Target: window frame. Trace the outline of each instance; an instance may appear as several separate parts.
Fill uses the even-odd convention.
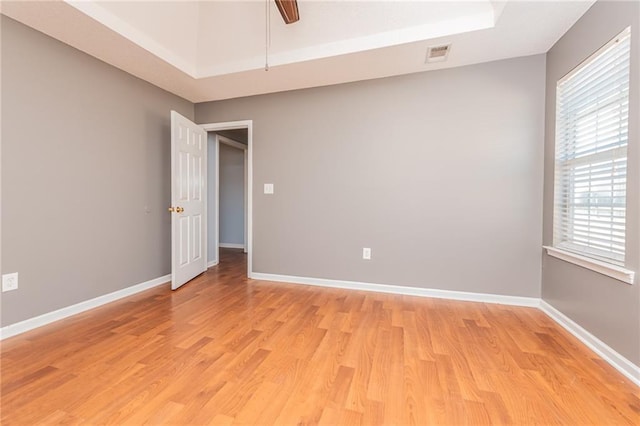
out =
[[[574,104],[581,99],[575,99],[575,92],[581,90],[593,83],[598,76],[598,60],[620,42],[624,41],[631,44],[629,26],[557,81],[556,92],[554,168],[554,181],[552,245],[544,247],[549,255],[578,265],[612,277],[630,284],[634,282],[634,272],[624,268],[627,249],[628,232],[627,219],[627,165],[628,159],[627,148],[629,143],[628,128],[629,117],[630,53],[626,65],[627,80],[623,83],[627,85],[626,100],[616,99],[612,105],[616,108],[623,110],[626,102],[626,111],[627,137],[625,143],[616,143],[612,149],[598,150],[597,142],[592,145],[596,147],[592,153],[578,155],[577,136],[562,138],[561,131],[568,128],[574,131],[580,128],[576,125],[568,127],[561,124],[577,116],[578,107],[574,105],[570,109],[560,110],[560,101],[564,96],[561,89],[575,76],[583,81],[564,87],[570,94],[574,91]],[[599,248],[593,241],[594,227],[591,223],[597,214],[591,201],[597,191],[591,188],[598,180],[591,169],[601,164],[611,173],[607,177],[612,183],[605,208],[609,210],[608,219],[610,250]],[[588,194],[588,199],[581,219],[576,211],[578,186],[585,181],[588,188],[583,194]],[[623,220],[621,225],[615,218],[620,209],[615,200],[616,186],[624,188]],[[588,121],[591,113],[597,116],[608,107],[597,105],[597,100],[589,101],[588,105],[594,105],[594,110],[586,115]],[[597,120],[593,128],[593,139],[597,138],[597,131],[601,130]],[[583,165],[586,169],[587,178],[576,176]],[[623,238],[622,248],[612,248],[617,239]],[[586,242],[580,241],[580,237],[575,237],[581,232],[587,233]],[[624,184],[616,184],[617,173],[621,173]],[[613,114],[618,120],[624,112],[617,111]],[[625,70],[621,67],[612,75],[619,78],[617,74]],[[620,163],[624,172],[616,171]],[[564,188],[562,195],[558,192],[560,188]],[[619,226],[623,227],[621,238]],[[614,235],[614,227],[619,236]],[[590,64],[597,68],[589,69]],[[615,136],[620,138],[621,132]]]

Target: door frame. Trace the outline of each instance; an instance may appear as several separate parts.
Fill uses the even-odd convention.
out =
[[[238,121],[223,122],[200,124],[199,126],[207,132],[212,132],[225,130],[242,129],[247,129],[247,147],[246,154],[247,158],[246,171],[247,178],[246,193],[246,207],[247,213],[246,218],[247,222],[245,235],[246,241],[247,265],[247,277],[251,278],[252,272],[252,259],[253,229],[252,218],[253,204],[252,200],[253,188],[253,155],[252,150],[253,140],[253,120],[240,120]],[[219,199],[215,206],[219,214]],[[208,234],[205,239],[208,245]],[[219,158],[216,160],[219,162]]]
[[[213,224],[209,223],[209,210],[208,206],[209,200],[209,178],[212,174],[212,171],[208,167],[207,174],[207,180],[205,184],[205,192],[207,195],[207,236],[205,234],[207,258],[207,269],[219,264],[219,208],[214,208],[215,218]],[[215,176],[215,188],[214,193],[215,205],[217,206],[219,202],[219,139],[219,135],[205,131],[207,138],[207,165],[209,165],[209,158],[212,152],[209,148],[209,136],[214,135],[213,139],[214,143],[212,148],[215,156],[215,170],[213,171]],[[209,233],[211,229],[215,230],[216,239],[213,247],[209,247]],[[209,253],[212,249],[215,253],[215,259],[211,261],[208,260]]]

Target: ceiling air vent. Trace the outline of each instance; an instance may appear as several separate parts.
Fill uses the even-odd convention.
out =
[[[428,47],[427,51],[425,63],[446,61],[451,47],[451,43],[446,45],[434,46]]]

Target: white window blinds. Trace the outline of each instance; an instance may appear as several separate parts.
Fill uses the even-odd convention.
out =
[[[556,121],[555,186],[553,246],[586,256],[622,265],[625,259],[626,188],[629,98],[630,29],[629,27],[557,83]]]

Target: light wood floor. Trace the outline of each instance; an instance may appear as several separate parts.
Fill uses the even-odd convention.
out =
[[[2,421],[3,425],[22,424],[273,424],[284,425],[307,424],[363,425],[386,424],[568,424],[640,424],[640,390],[537,309],[379,294],[246,280],[244,254],[225,250],[222,263],[175,293],[163,286],[2,342]]]

